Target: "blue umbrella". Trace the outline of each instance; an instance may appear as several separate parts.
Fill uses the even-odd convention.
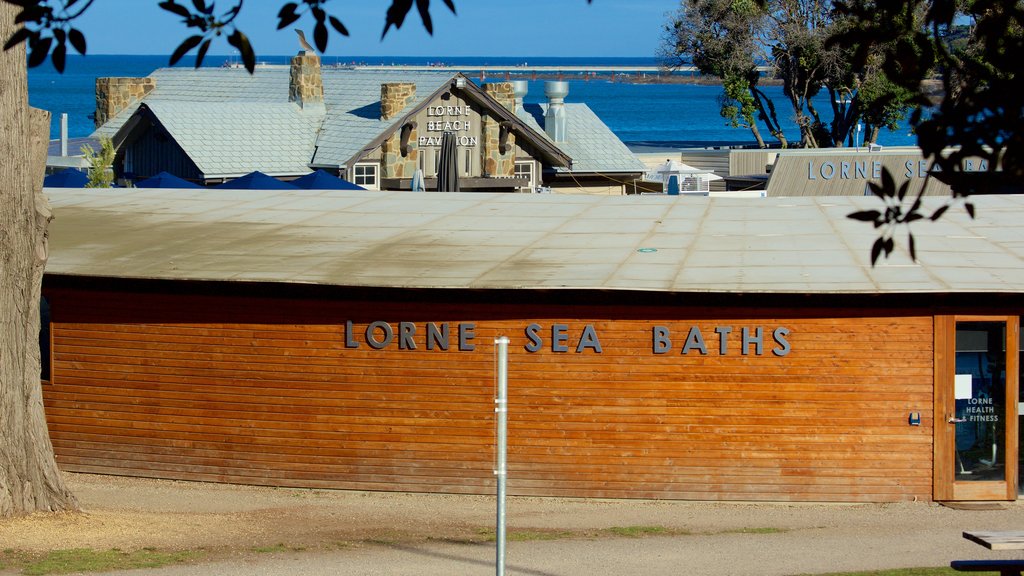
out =
[[[411,191],[425,191],[426,189],[425,180],[423,172],[421,169],[416,169],[411,180],[410,187]]]
[[[318,169],[314,172],[310,173],[290,182],[290,184],[303,189],[312,190],[366,190],[362,187]]]
[[[43,186],[53,188],[84,188],[89,181],[88,176],[82,171],[72,168],[68,168],[59,172],[49,175],[44,178]]]
[[[134,184],[136,188],[168,188],[191,189],[197,189],[202,187],[192,182],[183,179],[167,172],[163,171],[152,177],[139,181]]]
[[[223,183],[214,187],[220,189],[239,189],[262,190],[290,190],[298,188],[290,183],[283,182],[256,170],[255,171],[250,173],[229,181]]]

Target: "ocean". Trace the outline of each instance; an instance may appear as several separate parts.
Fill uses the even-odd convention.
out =
[[[632,83],[627,79],[614,81],[605,77],[587,80],[569,80],[570,88],[566,102],[585,102],[621,140],[634,147],[653,148],[701,147],[719,145],[750,145],[754,142],[749,130],[729,127],[719,113],[720,86],[715,85],[680,83]],[[109,76],[146,76],[156,69],[167,66],[167,56],[69,55],[65,73],[59,74],[48,64],[29,70],[29,97],[31,105],[53,112],[51,138],[59,138],[59,117],[62,112],[69,114],[69,135],[74,138],[88,136],[94,127],[91,115],[95,108],[95,78]],[[358,57],[346,58],[324,57],[323,64],[411,64],[415,65],[444,64],[463,68],[474,81],[479,81],[479,73],[474,67],[530,64],[542,66],[657,66],[655,58],[535,58],[495,57],[464,58],[426,57]],[[882,131],[879,143],[887,146],[916,144],[916,139],[905,125],[898,131]],[[782,115],[788,108],[780,86],[766,86],[765,91],[773,100]],[[532,103],[544,102],[543,80],[532,81],[526,101]],[[260,57],[260,63],[286,64],[290,56]],[[204,65],[221,67],[229,57],[208,56]],[[799,133],[792,125],[786,132],[790,141],[798,141]],[[827,107],[827,100],[823,98],[817,104],[820,109]],[[193,62],[184,60],[180,65],[192,66]]]

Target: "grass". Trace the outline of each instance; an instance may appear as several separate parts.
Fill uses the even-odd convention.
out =
[[[742,528],[727,530],[718,533],[723,534],[774,534],[783,533],[787,531],[786,529],[770,527],[757,527],[753,528]]]
[[[663,526],[627,526],[625,527],[613,527],[602,530],[603,533],[620,537],[637,538],[649,536],[661,536],[678,535],[681,533]]]
[[[826,574],[820,574],[816,576],[946,576],[963,575],[963,572],[957,572],[951,568],[895,568],[891,570],[874,570],[867,572],[838,572]],[[995,572],[976,572],[976,574],[995,574]]]
[[[58,550],[47,553],[32,553],[20,550],[6,549],[0,551],[0,569],[20,569],[23,575],[34,576],[158,567],[194,561],[209,552],[203,550],[164,552],[151,548],[129,552],[116,549],[101,551],[89,549]],[[509,542],[551,541],[560,539],[613,537],[630,538],[725,534],[772,534],[785,532],[785,529],[766,527],[741,528],[718,532],[693,532],[688,530],[655,525],[613,527],[596,530],[574,531],[543,529],[509,529],[505,536]],[[955,573],[948,569],[934,569],[928,568],[837,574],[825,576],[951,576]],[[251,552],[265,554],[300,551],[305,548],[279,544],[249,548]],[[458,541],[470,544],[495,541],[494,528],[480,528],[474,537]],[[385,536],[376,540],[368,540],[363,543],[390,545],[403,539],[392,540]],[[353,543],[345,543],[342,547],[351,547]]]
[[[513,542],[548,541],[576,537],[577,533],[566,531],[535,529],[523,529],[521,530],[510,530],[506,531],[506,541]],[[497,539],[494,529],[487,528],[483,528],[477,531],[480,539],[487,542],[493,542]]]
[[[70,549],[68,550],[57,550],[38,555],[6,550],[0,558],[0,566],[20,568],[22,574],[30,576],[43,576],[53,574],[65,574],[77,572],[99,572],[103,571],[158,567],[191,561],[198,557],[199,553],[192,551],[162,552],[152,549],[146,549],[130,552],[114,549],[102,551],[87,549]]]
[[[268,546],[259,546],[251,548],[251,551],[258,553],[279,553],[305,550],[305,548],[300,546],[301,547],[288,546],[282,543],[277,543],[279,544]]]
[[[714,532],[694,532],[689,530],[655,525],[639,525],[635,526],[619,526],[595,530],[575,531],[533,529],[510,530],[505,534],[508,542],[519,542],[553,540],[572,538],[593,538],[610,537],[633,538],[681,536],[731,534],[774,534],[786,532],[784,528],[762,527],[740,528]],[[495,541],[496,536],[493,528],[482,528],[477,531],[478,538],[455,540],[467,543],[476,543],[482,541],[491,542]]]

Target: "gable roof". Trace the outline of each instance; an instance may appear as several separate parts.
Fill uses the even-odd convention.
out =
[[[1020,294],[1024,285],[1024,241],[1017,226],[1024,217],[1024,196],[976,196],[976,218],[953,209],[938,221],[915,226],[917,263],[898,244],[892,257],[872,268],[869,251],[879,232],[847,217],[853,211],[878,208],[878,199],[865,197],[731,199],[705,197],[383,192],[351,191],[151,190],[133,189],[46,189],[56,217],[50,228],[50,254],[46,274],[144,279],[304,283],[339,286],[415,288],[644,290],[675,293],[881,294],[978,292]],[[944,199],[925,199],[926,212],[936,209]]]
[[[646,167],[586,104],[578,103],[566,103],[567,129],[567,141],[554,143],[573,159],[572,172],[609,173],[641,173],[647,171]],[[547,110],[548,104],[525,104],[522,109],[517,110],[517,116],[549,142],[551,141],[544,128],[544,116]],[[556,167],[557,172],[568,172],[566,168]]]
[[[121,111],[93,133],[93,137],[117,135],[143,102],[209,178],[232,177],[259,169],[270,174],[303,174],[316,167],[340,168],[374,147],[435,96],[454,84],[459,74],[445,72],[370,71],[323,67],[324,105],[304,108],[288,101],[289,70],[288,66],[258,66],[252,75],[242,68],[162,68],[150,75],[157,80],[155,88],[141,101]],[[515,132],[533,142],[538,152],[560,172],[643,172],[645,167],[585,104],[568,104],[570,141],[554,144],[543,131],[543,105],[533,105],[534,113],[511,113],[472,82],[467,80],[464,95],[498,114]],[[380,120],[380,84],[394,82],[415,83],[417,92],[404,109],[389,120]],[[278,137],[268,137],[270,130]]]
[[[258,170],[272,176],[301,174],[307,172],[310,159],[313,155],[317,133],[325,114],[324,107],[311,107],[304,109],[293,103],[235,102],[202,102],[190,103],[158,100],[144,102],[140,107],[140,114],[148,110],[167,131],[208,179],[232,178]]]
[[[269,174],[302,174],[310,171],[310,165],[337,166],[362,151],[364,145],[386,130],[395,128],[401,116],[385,121],[380,119],[380,84],[388,82],[411,82],[417,85],[416,95],[406,109],[421,105],[436,90],[451,83],[455,75],[447,72],[384,72],[323,68],[324,106],[310,106],[305,109],[289,101],[289,68],[285,66],[258,66],[252,75],[240,68],[165,68],[156,70],[151,76],[156,79],[156,86],[146,97],[117,114],[93,133],[94,137],[116,135],[144,102],[177,139],[198,165],[207,162],[198,156],[213,152],[215,157],[208,161],[216,173],[206,177],[235,176],[259,169]],[[260,136],[258,125],[263,120],[279,130],[288,119],[300,120],[300,125],[289,129],[284,140]],[[254,146],[267,155],[258,161],[272,160],[277,168],[262,163],[254,165],[257,158],[248,157]],[[231,149],[246,146],[243,157],[233,157]],[[254,137],[263,141],[244,144],[233,139]],[[309,141],[301,147],[296,140],[300,135]],[[299,170],[300,149],[306,153]],[[212,124],[217,130],[201,129]],[[213,118],[216,113],[225,113],[222,118]],[[179,130],[176,134],[169,125],[175,125]],[[196,122],[201,117],[206,124]],[[179,120],[171,116],[184,116]]]

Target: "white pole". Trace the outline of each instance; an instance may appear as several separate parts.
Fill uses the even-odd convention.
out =
[[[506,514],[505,501],[506,497],[507,461],[507,371],[509,338],[505,337],[500,337],[495,340],[497,356],[497,396],[495,400],[497,451],[495,474],[497,478],[496,556],[496,576],[505,576]]]

